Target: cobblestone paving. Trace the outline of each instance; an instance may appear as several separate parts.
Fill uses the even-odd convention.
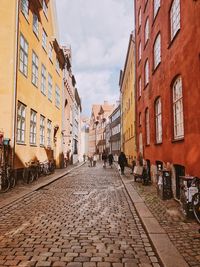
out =
[[[161,266],[145,231],[127,194],[115,169],[102,169],[100,164],[95,168],[90,168],[86,165],[72,172],[63,178],[40,190],[36,191],[11,205],[1,209],[0,220],[0,266],[35,266],[37,267],[46,266],[89,267],[148,267],[152,266],[157,267]]]
[[[133,182],[132,184],[133,186],[144,200],[146,205],[159,222],[160,224],[165,230],[168,234],[169,237],[173,243],[185,259],[189,266],[193,266],[198,267],[200,266],[200,235],[198,231],[200,227],[194,220],[190,220],[185,218],[181,210],[180,204],[174,200],[163,200],[158,197],[156,188],[153,186],[142,186],[142,184],[138,182]],[[127,177],[131,177],[128,174]]]

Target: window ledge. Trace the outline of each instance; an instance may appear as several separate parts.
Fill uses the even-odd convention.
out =
[[[142,90],[144,90],[148,87],[149,83],[149,81],[144,87],[144,89]]]
[[[35,144],[30,143],[30,146],[33,147],[37,147],[37,145]]]
[[[40,145],[41,148],[45,148],[45,145],[41,144]]]
[[[178,138],[174,139],[176,138],[172,139],[172,143],[184,142],[184,137],[179,137],[181,138]]]
[[[174,36],[170,41],[169,46],[168,44],[168,49],[170,49],[178,35],[180,31],[180,29],[179,29]]]
[[[158,146],[163,144],[163,142],[161,141],[159,142],[155,142],[155,145]]]
[[[149,147],[150,147],[150,144],[147,144],[144,146]]]
[[[26,146],[26,143],[18,141],[17,142],[16,141],[17,145],[22,145]]]
[[[157,66],[153,69],[152,74],[153,76],[159,67],[161,63],[161,61],[160,61]]]
[[[155,16],[153,16],[153,19],[152,28],[154,24],[159,13],[160,7],[160,5]],[[153,13],[153,15],[154,15],[154,14]]]
[[[28,72],[27,75],[19,69],[20,73],[26,78],[28,78]]]

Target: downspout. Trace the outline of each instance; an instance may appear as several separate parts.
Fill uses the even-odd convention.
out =
[[[16,136],[15,132],[16,128],[16,123],[17,105],[17,88],[18,70],[18,53],[19,35],[19,17],[20,5],[20,1],[16,1],[16,12],[15,37],[15,44],[16,42],[15,51],[15,62],[14,67],[15,65],[14,74],[14,85],[13,104],[13,115],[12,132],[11,145],[13,148],[12,164],[12,168],[14,168],[15,156],[15,150]]]

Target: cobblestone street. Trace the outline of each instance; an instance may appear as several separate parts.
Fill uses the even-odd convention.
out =
[[[161,266],[154,250],[120,178],[118,173],[115,168],[111,169],[103,169],[100,163],[96,168],[91,168],[85,165],[71,172],[71,173],[49,185],[31,193],[7,206],[1,209],[0,230],[0,266],[41,266],[96,267],[148,267],[152,266],[157,267]]]

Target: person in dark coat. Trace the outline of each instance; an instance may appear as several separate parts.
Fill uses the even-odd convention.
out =
[[[127,167],[127,160],[125,155],[124,152],[120,152],[120,154],[118,159],[118,163],[120,166],[122,176],[124,173],[124,169],[126,165]]]
[[[105,150],[104,150],[102,154],[102,158],[103,162],[104,162],[103,167],[106,168],[107,156],[107,154]]]
[[[111,152],[108,156],[109,166],[112,168],[113,163],[114,159],[113,154]]]

